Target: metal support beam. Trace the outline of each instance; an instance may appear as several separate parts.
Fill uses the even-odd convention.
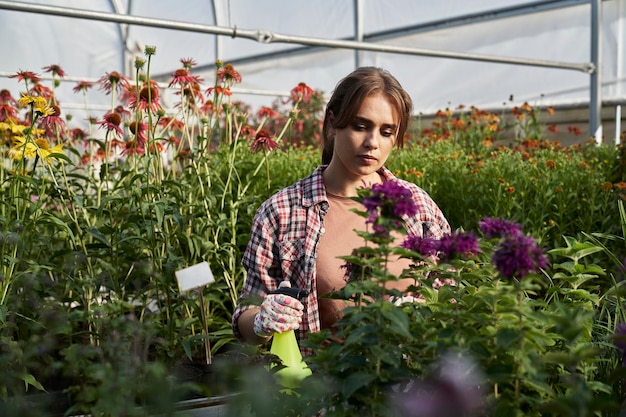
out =
[[[579,71],[590,74],[594,73],[595,66],[592,62],[576,63],[518,58],[466,53],[439,51],[345,40],[337,40],[318,38],[285,35],[264,30],[249,30],[197,24],[150,18],[130,16],[123,16],[112,14],[78,9],[55,7],[7,1],[0,1],[0,9],[44,14],[146,26],[177,30],[244,38],[254,40],[261,43],[285,43],[327,47],[332,48],[362,50],[377,52],[424,56],[517,65],[554,68]]]
[[[600,118],[602,102],[601,93],[602,93],[601,74],[601,70],[600,66],[602,54],[601,53],[601,35],[602,13],[601,0],[590,0],[591,10],[591,32],[590,36],[591,40],[591,60],[596,70],[590,76],[590,86],[589,131],[589,135],[595,138],[597,144],[601,144],[603,141],[602,127]]]

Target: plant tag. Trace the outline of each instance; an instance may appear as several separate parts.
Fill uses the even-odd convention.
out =
[[[185,292],[211,283],[215,281],[213,274],[207,262],[205,261],[177,271],[175,273],[178,283],[180,291]]]

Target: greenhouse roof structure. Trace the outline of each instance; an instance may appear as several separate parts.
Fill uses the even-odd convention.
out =
[[[598,114],[602,102],[620,105],[626,102],[625,47],[626,0],[497,0],[441,0],[434,2],[410,0],[340,0],[336,1],[280,0],[187,0],[183,2],[156,0],[52,0],[0,1],[0,22],[6,37],[1,45],[0,86],[17,92],[20,87],[12,76],[22,69],[44,75],[42,68],[58,64],[67,74],[56,95],[63,102],[80,108],[82,99],[72,91],[77,81],[93,81],[114,70],[134,78],[134,59],[143,55],[146,46],[156,46],[156,54],[151,57],[151,77],[166,83],[183,59],[192,59],[197,63],[192,72],[212,84],[217,60],[232,64],[242,74],[242,83],[232,90],[241,100],[257,106],[268,105],[278,97],[287,95],[300,81],[329,95],[339,79],[358,66],[371,65],[383,67],[395,75],[412,96],[416,114],[431,114],[441,109],[462,106],[497,109],[526,102],[539,106],[575,104],[589,106],[590,135],[602,134]]]

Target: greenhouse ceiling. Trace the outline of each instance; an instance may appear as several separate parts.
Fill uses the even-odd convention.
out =
[[[1,45],[0,86],[18,92],[17,80],[9,77],[22,69],[44,75],[42,68],[53,64],[61,66],[67,75],[56,95],[67,105],[82,106],[82,98],[71,91],[79,80],[96,80],[107,72],[118,71],[134,77],[134,57],[143,56],[145,46],[155,46],[157,52],[151,59],[151,77],[166,83],[183,58],[196,61],[195,73],[212,83],[216,60],[232,63],[242,76],[242,82],[233,92],[241,100],[257,106],[269,104],[301,82],[329,94],[339,79],[358,65],[375,65],[388,69],[401,81],[414,100],[416,113],[431,114],[440,109],[464,106],[497,109],[528,102],[536,106],[574,104],[589,106],[591,134],[598,134],[598,111],[602,102],[620,104],[626,102],[624,23],[626,19],[626,0],[568,0],[534,1],[511,0],[487,1],[442,0],[435,2],[407,0],[349,0],[320,2],[267,0],[262,2],[247,0],[188,0],[176,3],[160,0],[108,0],[0,1],[0,23],[12,40]]]

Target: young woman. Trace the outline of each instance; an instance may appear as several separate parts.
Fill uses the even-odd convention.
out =
[[[240,300],[233,316],[233,332],[240,340],[255,343],[264,343],[275,333],[298,329],[298,340],[303,340],[308,333],[331,327],[341,315],[345,301],[320,297],[330,292],[341,289],[346,283],[344,261],[337,257],[351,254],[354,248],[363,246],[363,241],[354,230],[366,230],[365,220],[350,209],[364,207],[350,198],[358,195],[356,189],[388,181],[396,181],[411,191],[418,210],[416,216],[404,218],[409,234],[438,239],[450,232],[450,227],[442,212],[427,193],[414,184],[396,178],[384,165],[394,146],[401,147],[411,117],[412,103],[408,94],[389,72],[376,67],[362,67],[354,71],[339,82],[327,105],[323,127],[324,146],[321,165],[309,176],[280,191],[263,203],[255,215],[249,242],[242,261],[247,274]],[[302,302],[283,294],[269,294],[281,286],[298,287],[309,292]],[[390,271],[398,274],[409,265],[407,260],[398,259],[391,263]],[[247,304],[243,301],[252,296],[262,297],[261,306]],[[415,281],[393,283],[401,292]]]

